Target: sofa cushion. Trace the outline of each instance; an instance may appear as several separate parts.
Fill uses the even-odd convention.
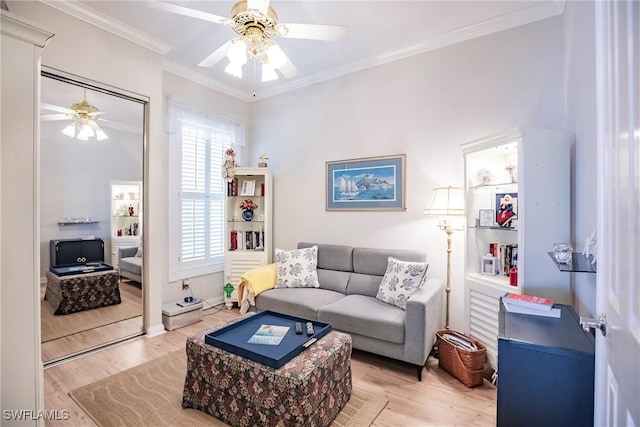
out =
[[[380,285],[379,290],[376,296],[377,299],[386,303],[394,305],[404,310],[408,299],[412,295],[418,290],[423,283],[428,264],[423,262],[407,262],[398,260],[389,256],[387,269]]]
[[[381,276],[385,275],[389,255],[399,260],[415,262],[426,262],[426,256],[423,251],[409,250],[387,250],[363,248],[354,248],[353,253],[353,271],[357,273],[367,274]]]
[[[342,293],[332,291],[323,289],[307,288],[281,288],[263,291],[260,295],[256,297],[256,308],[259,310],[269,310],[303,318],[314,320],[318,319],[318,310],[323,307],[345,297]]]
[[[381,281],[383,276],[372,275],[366,274],[352,273],[350,277],[346,293],[349,295],[354,294],[369,296],[375,298],[378,292]]]
[[[298,243],[298,248],[305,248],[314,246],[318,246],[318,268],[322,269],[352,272],[353,268],[352,256],[354,248],[350,246],[339,245],[319,244],[304,242]]]
[[[316,245],[312,247],[287,251],[279,249],[275,249],[276,261],[278,262],[276,288],[295,287],[319,287],[317,271],[317,257],[318,249]]]
[[[332,325],[334,329],[345,332],[374,338],[398,344],[404,344],[404,327],[405,311],[396,307],[367,296],[359,295],[349,295],[321,308],[318,313],[318,320]]]
[[[320,288],[326,289],[342,293],[343,294],[347,294],[347,287],[351,273],[341,271],[318,269],[317,271]]]
[[[118,260],[118,265],[121,270],[128,271],[138,275],[142,275],[142,258],[133,256],[134,257],[129,257]]]

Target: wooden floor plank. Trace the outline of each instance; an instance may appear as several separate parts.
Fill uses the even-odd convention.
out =
[[[484,385],[470,389],[439,368],[437,359],[430,358],[423,373],[423,381],[418,383],[415,366],[359,351],[354,350],[352,357],[353,385],[359,389],[385,398],[390,401],[374,422],[373,427],[399,426],[494,426],[496,417],[496,388],[485,381]],[[151,338],[142,337],[63,364],[48,368],[44,371],[45,389],[45,408],[50,411],[69,411],[70,418],[66,420],[47,420],[45,426],[95,426],[68,395],[69,391],[156,358],[175,350],[184,349],[187,337],[239,318],[238,308],[228,310],[218,307],[204,311],[203,321]]]

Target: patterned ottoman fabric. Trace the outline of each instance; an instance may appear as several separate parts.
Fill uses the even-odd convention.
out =
[[[119,289],[119,277],[117,271],[108,271],[65,276],[57,276],[50,271],[46,273],[47,283],[45,298],[54,309],[54,315],[62,315],[122,303]]]
[[[349,335],[333,331],[279,369],[275,369],[204,343],[204,335],[190,337],[187,341],[187,372],[183,395],[182,407],[199,409],[212,415],[233,426],[261,425],[266,426],[328,426],[349,399],[352,388],[350,362],[352,343]]]

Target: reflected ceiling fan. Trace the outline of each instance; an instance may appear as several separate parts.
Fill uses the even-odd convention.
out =
[[[276,69],[286,78],[293,78],[297,72],[296,68],[276,42],[272,40],[272,36],[329,41],[336,41],[344,39],[347,34],[347,27],[342,26],[290,23],[279,23],[277,14],[270,5],[270,0],[240,0],[231,8],[231,19],[201,11],[177,5],[161,0],[148,0],[148,5],[156,9],[204,20],[231,27],[239,36],[228,41],[200,62],[199,66],[212,67],[226,57],[230,60],[224,71],[236,77],[242,78],[242,66],[246,64],[248,56],[254,58],[262,63],[262,82],[278,79]]]
[[[83,89],[83,101],[73,104],[68,108],[56,105],[45,103],[40,104],[42,110],[56,112],[59,114],[41,114],[41,121],[49,121],[72,120],[63,130],[62,133],[67,136],[85,141],[94,137],[99,141],[108,139],[108,136],[97,123],[99,122],[105,127],[116,129],[139,134],[142,131],[135,126],[104,119],[99,116],[104,113],[94,106],[88,103],[86,99],[86,89]]]

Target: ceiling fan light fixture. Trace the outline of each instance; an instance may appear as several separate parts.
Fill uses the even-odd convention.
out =
[[[101,141],[107,139],[108,139],[108,135],[103,131],[95,121],[90,121],[89,124],[95,134],[97,141]]]
[[[76,130],[77,124],[76,122],[72,122],[63,129],[62,132],[64,135],[73,138],[77,137],[76,136]]]
[[[262,82],[266,82],[279,79],[278,78],[278,76],[273,66],[269,63],[263,63],[262,68]]]
[[[232,63],[237,64],[241,66],[247,63],[247,49],[245,41],[239,38],[238,38],[233,41],[232,47],[228,51],[226,56],[230,61]]]
[[[277,44],[273,42],[269,42],[269,44],[266,50],[266,54],[267,60],[264,62],[268,62],[274,69],[278,69],[282,67],[285,63],[287,58],[281,48]]]
[[[91,126],[87,123],[83,123],[81,126],[76,138],[83,141],[87,141],[91,137],[95,136],[95,133]]]
[[[229,74],[237,78],[242,78],[242,68],[243,64],[231,62],[231,60],[227,66],[226,66],[224,71]]]

